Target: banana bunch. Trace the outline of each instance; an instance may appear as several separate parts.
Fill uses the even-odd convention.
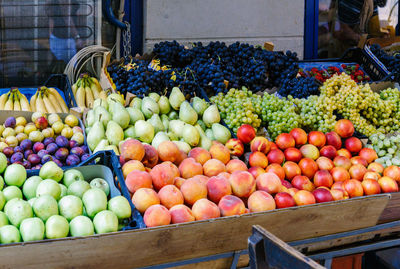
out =
[[[56,89],[52,88],[48,88],[42,85],[31,98],[30,103],[31,108],[33,112],[56,113],[68,113],[69,110],[62,96],[58,93]]]
[[[31,111],[31,109],[30,105],[26,96],[19,91],[18,88],[12,88],[10,91],[0,96],[0,110],[8,110],[21,111],[19,110],[26,111]]]
[[[97,79],[86,74],[81,74],[80,77],[72,87],[72,90],[76,100],[78,107],[83,108],[92,108],[95,100],[99,98],[105,100],[107,99],[107,95],[105,91],[103,91]]]

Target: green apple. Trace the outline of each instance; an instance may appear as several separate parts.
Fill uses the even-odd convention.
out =
[[[45,179],[38,184],[36,192],[36,197],[42,196],[47,194],[53,196],[57,201],[60,197],[61,193],[61,188],[57,182],[51,179]]]
[[[1,190],[0,193],[0,210],[2,210],[6,202],[6,198],[3,192]]]
[[[118,219],[117,217],[112,211],[108,210],[104,210],[98,213],[97,213],[93,220],[94,225],[96,233],[100,234],[103,233],[114,232],[118,231]]]
[[[80,198],[76,196],[72,195],[68,195],[61,198],[58,203],[60,214],[65,217],[68,221],[70,221],[77,216],[82,215],[83,213],[83,204]]]
[[[15,198],[19,198],[22,199],[23,197],[22,193],[20,189],[21,188],[19,188],[15,186],[9,186],[3,189],[3,193],[5,197],[7,202]]]
[[[95,189],[90,189],[85,192],[82,198],[83,203],[87,213],[89,217],[93,218],[98,212],[102,211],[107,209],[107,197],[103,191],[97,188],[93,188]]]
[[[7,244],[11,243],[20,242],[21,240],[20,233],[18,229],[15,226],[11,225],[5,225],[0,228],[0,239],[1,244]]]
[[[20,228],[20,233],[22,238],[24,242],[40,240],[43,240],[44,238],[45,227],[43,222],[40,218],[34,217],[25,219],[21,222]]]
[[[3,173],[5,170],[7,166],[7,157],[4,155],[6,154],[0,153],[0,173]]]
[[[96,178],[92,180],[91,179],[90,184],[91,188],[98,188],[104,191],[106,195],[107,196],[108,196],[110,192],[110,188],[106,180],[105,180],[101,178]]]
[[[9,224],[8,219],[6,215],[3,211],[0,211],[0,227],[4,226]]]
[[[10,223],[18,228],[21,223],[24,219],[33,217],[33,213],[32,208],[28,202],[18,198],[14,198],[6,203],[5,208],[4,206],[4,211]]]
[[[60,198],[61,198],[67,195],[67,187],[64,185],[60,183],[59,182],[60,189],[61,187],[61,191]]]
[[[79,170],[73,169],[68,169],[64,174],[63,180],[63,184],[67,187],[69,187],[73,182],[81,180],[84,181],[84,178],[82,174]]]
[[[92,222],[91,219],[86,216],[77,216],[71,220],[69,224],[70,226],[70,232],[71,236],[75,237],[76,236],[86,236],[93,235],[94,233],[94,227]]]
[[[0,190],[3,190],[4,186],[5,182],[4,184],[4,180],[2,176],[0,176]]]
[[[84,181],[76,181],[72,183],[71,184],[68,188],[68,192],[66,192],[70,195],[74,195],[80,197],[78,198],[82,198],[84,193],[88,190],[90,189],[90,185],[88,182]]]
[[[63,177],[63,171],[55,162],[51,161],[47,162],[46,162],[41,168],[39,172],[39,176],[44,179],[51,179],[57,182],[59,182]]]
[[[28,202],[31,206],[32,208],[35,201],[36,201],[37,197],[34,197],[30,199],[29,198]]]
[[[22,189],[24,195],[27,200],[28,198],[28,200],[34,197],[36,197],[36,193],[37,187],[42,180],[42,178],[38,176],[30,176],[25,182]]]
[[[45,222],[46,222],[48,218],[54,215],[58,215],[58,204],[54,197],[50,195],[44,195],[37,197],[33,204],[33,210],[36,216],[40,218]]]
[[[58,215],[53,215],[46,221],[45,228],[46,234],[46,238],[51,239],[55,239],[60,238],[67,237],[69,232],[69,224],[66,218],[62,216]]]
[[[129,218],[131,215],[131,208],[129,202],[125,197],[121,196],[116,196],[114,197],[108,201],[108,210],[109,210],[115,213],[115,214],[118,218],[120,220],[127,218]]]
[[[8,166],[5,171],[4,176],[5,183],[9,186],[14,186],[21,187],[24,183],[26,179],[27,175],[26,169],[21,164],[17,164],[15,163]]]

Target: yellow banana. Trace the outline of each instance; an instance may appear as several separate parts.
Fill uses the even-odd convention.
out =
[[[20,103],[19,99],[18,92],[15,92],[14,95],[14,97],[13,110],[18,111],[22,110],[21,109]]]
[[[96,86],[93,84],[90,86],[90,89],[92,92],[95,100],[99,98],[99,91],[98,91]]]
[[[36,101],[38,93],[38,91],[36,91],[36,93],[31,97],[30,102],[31,111],[34,112],[36,111]]]
[[[85,106],[85,89],[82,87],[80,87],[77,89],[76,100],[78,107],[84,108]]]
[[[19,94],[21,109],[23,111],[31,111],[30,105],[25,95],[19,92],[18,94]]]
[[[95,77],[91,77],[91,81],[96,85],[99,92],[102,91],[102,88],[99,82]]]
[[[38,96],[36,100],[36,111],[41,112],[47,113],[47,111],[44,103],[42,97],[43,92],[41,90],[38,94]]]
[[[66,104],[64,100],[61,96],[57,91],[57,90],[53,88],[50,88],[48,89],[53,96],[57,99],[58,103],[62,109],[63,114],[64,113],[68,113],[69,111],[69,109]]]
[[[107,95],[105,91],[103,90],[101,90],[99,94],[99,98],[104,99],[102,100],[107,100]]]
[[[43,92],[42,96],[47,112],[52,113],[57,113],[57,111],[55,107],[54,106],[55,104],[49,99],[47,95],[49,94],[47,92]]]
[[[0,110],[4,110],[4,107],[9,95],[10,95],[10,92],[7,92],[0,96]]]
[[[48,91],[47,94],[48,94],[47,97],[50,101],[56,111],[56,113],[63,113],[63,110],[57,99],[53,94]]]
[[[11,93],[8,98],[8,99],[5,104],[4,109],[5,110],[13,110],[13,93]]]
[[[85,102],[87,108],[91,108],[93,107],[94,99],[92,90],[87,85],[85,88],[86,99]]]
[[[77,89],[78,87],[78,85],[79,79],[76,83],[71,86],[72,91],[75,97]]]

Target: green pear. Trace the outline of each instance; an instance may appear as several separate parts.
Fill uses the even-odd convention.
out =
[[[213,125],[212,123],[212,131],[216,140],[224,144],[231,138],[231,134],[228,128],[218,123],[214,123]]]
[[[197,129],[193,126],[189,124],[186,124],[183,129],[182,133],[182,137],[186,143],[187,143],[191,146],[195,146],[199,143],[200,137],[200,135]]]
[[[209,150],[211,148],[212,144],[212,142],[207,136],[200,125],[198,124],[197,123],[194,127],[199,131],[200,139],[200,143],[199,141],[198,147],[205,148],[203,149]],[[210,129],[211,133],[213,132]]]
[[[97,188],[93,188],[88,190],[83,194],[82,201],[86,210],[87,215],[92,218],[99,212],[107,209],[107,197],[105,193],[101,189]]]
[[[201,127],[204,132],[207,128],[205,124],[202,120],[199,120],[195,123],[197,124]]]
[[[91,128],[87,136],[87,143],[90,149],[93,151],[101,140],[105,138],[105,133],[103,124],[99,121],[96,121]]]
[[[128,126],[128,128],[124,130],[124,139],[130,138],[134,138],[136,137],[135,130],[134,126],[132,125],[130,126]]]
[[[124,100],[123,96],[117,93],[113,93],[107,96],[107,101],[109,105],[109,107],[112,103],[113,102],[118,102],[123,105],[124,104]]]
[[[114,145],[118,145],[120,141],[121,141],[124,139],[124,135],[123,130],[119,124],[112,120],[110,121],[109,121],[107,125],[106,136],[109,142]]]
[[[175,120],[179,119],[179,115],[177,111],[171,111],[168,115],[169,119],[171,120]]]
[[[172,132],[168,132],[167,135],[171,141],[175,141],[179,140],[179,138],[176,134]]]
[[[157,133],[165,130],[164,126],[158,114],[153,114],[151,118],[147,120],[154,128],[154,132]]]
[[[185,124],[186,123],[180,120],[171,120],[169,124],[169,129],[172,133],[177,134],[175,135],[179,137],[178,138],[182,137],[183,127],[184,129]]]
[[[165,96],[161,96],[159,100],[158,99],[158,104],[160,109],[160,113],[163,114],[167,114],[169,113],[171,109],[169,101],[167,97]]]
[[[164,126],[164,129],[167,130],[169,129],[169,122],[170,120],[167,115],[163,114],[161,116],[161,120]]]
[[[57,182],[61,181],[61,180],[63,177],[64,173],[62,169],[56,163],[52,161],[48,161],[50,162],[46,162],[41,168],[39,172],[39,176],[43,179],[51,179]]]
[[[173,141],[173,143],[175,143],[181,151],[185,152],[187,155],[191,149],[191,146],[187,143],[183,141]]]
[[[198,119],[198,116],[196,112],[187,101],[184,101],[180,106],[179,115],[179,119],[191,125],[194,125]]]
[[[136,97],[131,100],[133,101],[131,101],[129,106],[133,108],[135,108],[141,110],[142,100],[141,98],[137,97]]]
[[[106,100],[99,98],[95,100],[93,104],[93,108],[95,108],[99,106],[101,106],[105,108],[107,111],[109,106],[107,101],[108,100]]]
[[[106,139],[102,139],[98,144],[94,150],[93,149],[93,154],[99,151],[101,151],[105,150],[105,148],[109,145],[109,141]]]
[[[216,140],[214,136],[213,131],[210,129],[206,129],[205,132],[206,136],[211,140],[213,141]]]
[[[154,92],[151,92],[149,95],[150,99],[151,98],[156,102],[158,102],[160,98],[160,95]]]
[[[153,140],[154,134],[154,127],[149,123],[143,120],[140,120],[135,123],[135,132],[137,139],[138,139],[143,142],[149,143]]]
[[[208,105],[205,100],[200,98],[196,96],[196,97],[193,98],[192,104],[193,108],[197,113],[198,115],[202,116],[205,110],[207,109]]]
[[[114,151],[114,152],[118,157],[120,154],[118,148],[116,145],[110,145],[106,146],[104,150],[110,150]]]
[[[96,119],[94,110],[89,110],[87,114],[86,115],[86,119],[85,124],[86,122],[85,126],[87,127],[91,127],[94,124],[95,120]]]
[[[122,129],[124,129],[129,125],[130,121],[130,115],[123,105],[118,102],[114,102],[112,105],[113,107],[112,120],[118,124]]]
[[[203,116],[203,120],[205,124],[207,127],[211,127],[213,123],[219,123],[220,121],[220,114],[216,105],[211,105],[204,111]]]
[[[169,137],[168,136],[165,132],[158,132],[154,137],[151,144],[156,150],[160,144],[165,141],[170,141]]]
[[[142,101],[142,103],[141,110],[146,118],[147,119],[152,118],[150,117],[154,114],[159,114],[159,107],[157,103],[152,98],[148,97],[144,97]]]
[[[128,112],[130,117],[130,121],[129,123],[130,125],[134,125],[138,120],[144,120],[145,118],[143,114],[140,110],[140,109],[135,108],[131,107],[126,108],[126,109]]]
[[[94,109],[95,113],[95,118],[101,122],[102,122],[103,125],[105,129],[108,123],[111,119],[111,116],[109,112],[102,106],[99,106]]]
[[[176,110],[178,110],[183,101],[185,101],[185,97],[178,87],[173,87],[173,88],[169,97],[169,101],[171,106]]]

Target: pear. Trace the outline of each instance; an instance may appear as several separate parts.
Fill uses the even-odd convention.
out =
[[[179,139],[179,138],[176,134],[172,132],[168,132],[167,134],[170,140],[175,141]]]
[[[173,109],[178,110],[183,101],[185,101],[185,97],[178,87],[173,87],[173,88],[169,97],[169,102]]]
[[[198,120],[196,124],[200,125],[200,127],[201,127],[204,132],[207,128],[205,124],[202,120]]]
[[[96,121],[95,112],[93,110],[89,110],[86,116],[86,122],[85,120],[86,126],[87,127],[91,127],[94,123]]]
[[[105,150],[106,146],[110,145],[109,144],[108,140],[106,139],[102,139],[98,144],[95,149],[94,148],[93,154],[99,151],[101,151]]]
[[[216,140],[214,136],[213,131],[210,129],[206,129],[205,133],[208,138],[213,141]]]
[[[151,144],[156,150],[160,144],[165,141],[170,141],[170,139],[166,133],[164,132],[158,132],[154,137]]]
[[[179,119],[191,125],[194,125],[198,119],[198,116],[195,110],[190,106],[189,102],[185,101],[181,104],[179,111]]]
[[[119,124],[112,120],[110,121],[109,121],[107,125],[106,136],[111,145],[118,145],[120,141],[121,141],[124,139],[124,135],[123,130]]]
[[[157,133],[165,130],[165,128],[158,114],[153,114],[153,116],[149,119],[146,121],[149,122],[154,128],[154,132]]]
[[[150,99],[151,98],[156,102],[158,102],[160,98],[160,95],[154,92],[151,92],[149,95]]]
[[[138,98],[140,97],[137,97],[133,98],[129,105],[129,107],[132,107],[140,110],[141,109],[142,99]]]
[[[136,121],[140,120],[144,120],[145,118],[143,114],[140,110],[140,109],[135,108],[131,107],[126,108],[126,109],[128,112],[130,117],[130,121],[129,123],[130,125],[134,125]]]
[[[180,120],[171,120],[169,123],[169,130],[173,133],[178,137],[182,137],[183,127],[184,129],[185,124],[186,123]]]
[[[154,135],[154,127],[149,123],[143,120],[138,120],[135,124],[135,132],[136,136],[140,141],[148,143],[151,143],[153,139]]]
[[[197,146],[198,142],[199,144],[200,136],[199,131],[193,126],[189,124],[185,124],[185,125],[182,132],[182,137],[186,143],[187,143],[191,146]]]
[[[147,119],[152,118],[150,117],[154,114],[159,114],[159,107],[157,103],[152,98],[148,97],[144,97],[142,101],[141,110],[146,118]]]
[[[169,119],[172,120],[177,120],[179,117],[179,115],[177,111],[171,111],[168,115]]]
[[[101,140],[105,138],[105,133],[103,124],[99,121],[96,121],[90,129],[90,130],[87,136],[87,143],[90,149],[93,151]]]
[[[130,138],[134,138],[136,137],[135,130],[134,126],[132,125],[130,126],[128,126],[128,128],[124,130],[124,139]]]
[[[212,126],[212,131],[216,140],[224,144],[231,138],[231,134],[228,128],[218,123],[214,123]]]
[[[208,138],[202,128],[199,124],[197,124],[194,126],[199,132],[200,137],[200,141],[198,145],[198,146],[207,150],[209,150],[210,149],[212,145],[212,141]],[[212,132],[211,129],[210,131]]]
[[[107,111],[108,109],[108,104],[107,100],[102,99],[100,98],[99,98],[95,100],[93,104],[93,109],[99,106],[101,106],[105,108]]]
[[[193,108],[197,113],[198,115],[202,116],[205,110],[207,109],[208,105],[205,100],[200,98],[196,96],[196,97],[193,98],[192,104]]]
[[[124,104],[124,100],[123,96],[117,93],[113,93],[109,95],[108,94],[107,101],[109,105],[109,107],[112,103],[113,102],[118,102],[122,105]]]
[[[108,123],[111,119],[111,116],[109,112],[102,106],[99,106],[94,109],[95,114],[95,118],[100,120],[105,128],[106,128]]]
[[[211,127],[213,123],[219,123],[220,121],[220,114],[216,105],[213,104],[206,109],[203,114],[203,120],[205,124],[207,127]]]
[[[130,121],[130,116],[128,112],[123,105],[118,102],[114,102],[112,105],[113,109],[112,120],[118,124],[122,129],[124,129],[129,125]]]
[[[191,146],[187,143],[183,141],[173,141],[173,143],[175,143],[181,151],[185,152],[187,155],[191,149]]]
[[[117,146],[115,145],[109,145],[105,147],[104,150],[113,150],[116,155],[119,156],[120,154],[120,153]]]
[[[158,99],[158,104],[160,109],[160,113],[163,114],[167,114],[169,113],[171,109],[169,101],[167,97],[165,96],[161,96],[159,100]]]

